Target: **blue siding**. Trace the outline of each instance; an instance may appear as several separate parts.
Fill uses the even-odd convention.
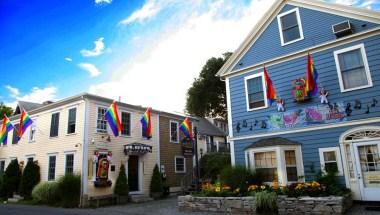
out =
[[[291,134],[281,135],[281,137],[296,141],[301,143],[302,156],[306,180],[313,180],[314,176],[320,171],[320,161],[318,148],[335,147],[339,146],[339,139],[341,134],[348,130],[358,126],[348,126],[344,127],[328,129],[306,132],[295,133]],[[235,161],[237,165],[245,165],[245,159],[244,152],[246,148],[253,143],[259,140],[260,138],[252,139],[237,141],[234,142],[235,146]],[[375,123],[367,125],[380,126],[380,123]],[[314,173],[311,169],[311,166],[314,166]]]
[[[329,101],[333,103],[336,102],[352,103],[357,99],[362,102],[362,110],[353,110],[351,117],[350,115],[346,120],[353,120],[376,117],[380,117],[380,34],[366,39],[341,46],[331,49],[316,53],[312,55],[315,66],[319,74],[318,84],[321,89],[322,85],[329,93]],[[373,87],[342,93],[341,94],[340,89],[333,52],[337,50],[359,44],[364,43],[364,45],[372,77]],[[278,113],[275,104],[271,107],[255,111],[248,112],[247,110],[244,81],[244,77],[260,72],[263,70],[258,70],[230,78],[230,84],[232,119],[232,123],[234,130],[233,136],[249,135],[266,132],[270,132],[269,129],[261,129],[259,125],[250,130],[250,125],[256,121],[260,122],[265,119],[272,113]],[[290,111],[318,104],[320,101],[318,97],[313,98],[312,101],[304,103],[295,103],[292,94],[292,81],[299,77],[305,77],[307,63],[306,56],[286,62],[268,67],[268,71],[278,95],[286,101],[286,110]],[[365,114],[367,104],[370,105],[374,97],[379,101],[376,107],[370,109],[370,114]],[[242,127],[239,133],[235,130],[238,123],[242,124],[245,119],[249,127]]]
[[[349,18],[327,13],[300,7],[299,9],[302,26],[303,28],[304,38],[303,40],[281,47],[280,35],[278,27],[277,18],[275,17],[266,29],[241,60],[241,61],[237,63],[234,69],[235,70],[248,67],[255,64],[266,61],[271,59],[310,47],[330,41],[334,41],[336,38],[332,31],[331,26],[338,23],[349,19],[354,27],[356,33],[373,28],[378,26],[378,24],[363,21]],[[291,5],[285,5],[280,13],[287,11],[295,7]]]

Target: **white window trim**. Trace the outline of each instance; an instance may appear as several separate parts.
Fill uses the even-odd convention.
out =
[[[102,131],[98,130],[97,125],[98,116],[99,112],[99,108],[103,108],[107,110],[108,107],[101,105],[96,105],[96,110],[95,125],[95,133],[104,134],[108,134],[108,129],[109,127],[106,121],[106,129],[103,133],[103,129]]]
[[[299,12],[299,8],[294,8],[278,15],[277,18],[278,25],[280,36],[281,42],[281,46],[285,46],[286,45],[291,44],[304,39],[303,30],[301,21]],[[295,12],[296,14],[298,27],[300,35],[300,38],[290,41],[286,43],[284,43],[283,33],[282,30],[282,26],[281,19],[282,17],[291,13],[292,13]]]
[[[47,170],[47,181],[54,181],[56,180],[57,166],[57,162],[58,154],[56,153],[50,153],[52,154],[48,154],[48,158],[47,163],[48,161]],[[55,168],[54,175],[54,179],[50,180],[49,178],[50,164],[50,157],[54,157],[53,156],[55,157]]]
[[[60,129],[60,124],[62,123],[61,120],[61,116],[62,118],[61,114],[60,109],[60,110],[59,110],[52,112],[51,111],[50,120],[49,132],[48,136],[49,134],[49,139],[51,139],[58,138],[60,134],[61,133],[59,129]],[[54,114],[57,114],[58,112],[58,132],[57,136],[50,136],[51,134],[51,130],[52,118]]]
[[[169,125],[169,134],[170,134],[169,138],[169,142],[174,143],[179,143],[179,123],[176,121],[170,120]],[[177,141],[172,141],[171,137],[172,137],[171,125],[172,123],[176,123],[177,133]]]
[[[174,159],[175,163],[174,161],[175,165],[175,173],[186,173],[186,158],[183,156],[175,156],[175,161]],[[177,171],[177,161],[176,163],[177,158],[182,158],[184,162],[184,171]]]
[[[120,114],[119,118],[120,116],[120,123],[122,119],[122,115],[123,111],[125,113],[129,113],[130,115],[129,123],[130,125],[129,131],[130,129],[130,135],[125,135],[120,132],[120,136],[125,137],[131,137],[132,135],[132,112],[124,110],[121,110],[119,116]]]
[[[266,89],[266,85],[264,77],[264,72],[262,72],[248,76],[244,78],[245,86],[246,103],[247,107],[247,111],[252,111],[257,110],[264,109],[268,107],[267,94]],[[264,95],[264,101],[265,105],[261,107],[253,108],[249,108],[249,104],[248,87],[248,80],[259,77],[260,75],[262,79],[262,84]]]
[[[75,107],[70,107],[67,111],[67,116],[66,131],[66,135],[76,135],[77,133],[77,121],[78,109],[75,105]],[[73,133],[68,133],[69,122],[69,118],[70,110],[72,109],[76,109],[75,124],[75,132]]]
[[[75,152],[67,152],[63,155],[65,156],[64,168],[64,172],[65,176],[67,174],[66,170],[67,162],[67,155],[73,155],[73,173],[75,173],[74,169],[75,170],[74,166],[75,168]]]
[[[282,146],[264,147],[247,149],[246,153],[247,152],[250,154],[245,157],[248,158],[249,156],[249,161],[246,161],[246,165],[249,165],[252,170],[256,169],[255,168],[255,158],[254,154],[256,153],[265,152],[276,152],[277,169],[278,179],[278,183],[283,186],[296,182],[297,181],[288,181],[287,178],[286,166],[285,155],[285,151],[290,150],[294,150],[296,155],[296,159],[297,173],[298,177],[303,176],[304,176],[304,172],[303,161],[302,155],[301,146],[297,145],[292,145],[294,146]],[[304,178],[300,178],[299,177],[298,182],[300,182],[304,181]],[[266,182],[269,183],[273,183],[271,182]]]
[[[31,125],[29,131],[28,139],[28,143],[32,143],[36,142],[36,134],[37,128],[36,126],[37,120],[36,118],[32,118],[33,123]],[[31,136],[33,127],[35,128],[34,139],[31,139]]]
[[[339,176],[343,176],[343,172],[342,161],[341,155],[339,147],[330,147],[326,148],[319,148],[319,154],[321,167],[321,171],[324,173],[326,173],[325,170],[325,163],[323,153],[326,152],[335,152],[336,161],[337,163],[338,171],[337,175]]]
[[[29,155],[25,155],[25,166],[27,164],[28,158],[33,158],[33,161],[35,161],[35,159],[36,155],[34,154],[27,154]]]
[[[337,70],[339,83],[341,92],[347,92],[361,89],[368,88],[373,86],[371,75],[369,68],[368,62],[364,45],[363,43],[356,45],[342,49],[334,51],[334,54],[335,62]],[[368,84],[363,86],[353,88],[345,89],[344,86],[341,72],[338,55],[342,53],[348,52],[356,49],[360,49],[364,66],[368,82]]]

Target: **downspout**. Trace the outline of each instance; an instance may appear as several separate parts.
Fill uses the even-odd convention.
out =
[[[87,188],[88,182],[88,153],[89,125],[89,117],[90,107],[88,99],[83,96],[82,97],[85,102],[84,126],[83,136],[82,155],[82,159],[81,184],[81,188],[80,207],[87,207],[88,205],[88,198],[87,194],[88,192]]]

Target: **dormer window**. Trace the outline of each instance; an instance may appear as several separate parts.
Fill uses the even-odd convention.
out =
[[[277,18],[282,46],[290,44],[301,40],[304,39],[303,34],[303,32],[298,7],[293,9],[285,12],[278,15]]]

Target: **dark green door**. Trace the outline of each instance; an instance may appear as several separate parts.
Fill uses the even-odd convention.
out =
[[[138,191],[139,189],[139,177],[138,172],[139,174],[138,167],[138,156],[130,156],[128,162],[128,178],[129,190],[133,192],[134,191]]]

